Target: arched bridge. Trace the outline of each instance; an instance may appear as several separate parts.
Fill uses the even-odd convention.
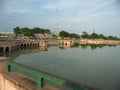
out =
[[[46,41],[34,40],[26,40],[24,41],[18,41],[4,42],[0,42],[0,51],[6,52],[6,51],[10,52],[20,48],[23,47],[46,47],[47,46],[47,42]]]

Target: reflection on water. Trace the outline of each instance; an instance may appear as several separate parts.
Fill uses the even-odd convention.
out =
[[[41,51],[47,51],[48,49],[48,47],[23,47],[23,48],[16,50],[12,52],[0,52],[0,56],[9,57],[10,61],[12,58],[12,60],[19,56],[19,55],[24,54],[30,54],[39,53]]]
[[[48,48],[50,47],[24,47],[22,48],[12,52],[0,52],[0,56],[11,57],[16,57],[23,53],[24,54],[37,53],[41,51],[48,51]],[[76,48],[77,47],[78,49],[79,45],[82,49],[86,49],[90,47],[92,50],[99,48],[108,47],[116,47],[116,45],[112,45],[102,44],[97,45],[95,44],[80,44],[76,43],[70,46],[71,45],[61,45],[57,46],[61,49],[70,48]]]
[[[0,52],[0,56],[10,57],[8,58],[11,60],[13,60],[19,56],[19,55],[24,54],[33,54],[38,53],[42,51],[48,51],[48,48],[50,47],[26,47],[19,49],[13,52]],[[94,50],[98,48],[101,49],[104,47],[116,47],[116,45],[106,45],[100,44],[102,45],[88,44],[81,44],[81,45],[77,43],[76,43],[71,46],[67,46],[61,45],[56,47],[59,47],[60,49],[71,48],[76,48],[76,46],[79,50],[79,45],[84,51],[84,49],[88,49],[90,46],[91,50]]]
[[[88,49],[86,48],[91,47],[92,50],[99,48],[102,48],[107,46],[110,47],[116,47],[116,45],[112,45],[102,44],[95,45],[97,44],[81,44],[80,46],[84,49]]]
[[[113,45],[101,44],[96,44],[98,45],[94,44],[82,44],[76,43],[72,45],[62,45],[58,46],[62,49],[69,48],[75,48],[81,46],[82,49],[87,49],[89,47],[93,50],[98,48],[102,48],[107,46],[108,47],[116,47],[118,45]]]

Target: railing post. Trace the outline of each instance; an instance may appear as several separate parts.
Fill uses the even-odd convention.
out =
[[[41,88],[42,88],[43,84],[44,78],[40,76],[37,76],[37,86]]]
[[[11,71],[11,65],[7,65],[6,68],[8,73],[9,72]]]

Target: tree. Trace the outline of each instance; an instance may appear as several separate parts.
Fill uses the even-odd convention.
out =
[[[49,34],[52,32],[48,29],[46,29],[45,28],[44,33]]]
[[[112,36],[108,36],[108,39],[111,40],[116,39]]]
[[[88,35],[88,34],[85,30],[84,32],[83,30],[82,35]]]
[[[69,34],[69,38],[73,38],[78,39],[80,38],[80,36],[74,33],[70,33],[72,34]]]
[[[24,32],[29,32],[31,30],[29,28],[25,27],[21,29],[23,33]]]
[[[98,38],[98,34],[96,33],[92,33],[91,36],[92,39],[97,39]]]
[[[103,34],[99,34],[99,36],[97,36],[101,39],[104,39],[105,36]]]
[[[31,30],[32,29],[30,29],[26,27],[21,29],[23,34],[26,36],[32,36],[33,34]]]
[[[83,31],[81,37],[84,38],[88,38],[88,34],[85,30],[84,33]]]
[[[57,35],[54,34],[51,36],[57,38]]]
[[[36,28],[33,28],[32,32],[35,34],[41,33],[42,35],[44,32],[44,30],[38,27],[34,27]]]
[[[23,32],[24,36],[32,36],[32,33],[30,32],[24,32],[24,34]]]
[[[65,31],[61,31],[60,33],[59,31],[59,35],[62,37],[69,37],[69,33]]]
[[[18,36],[18,34],[22,34],[22,32],[20,28],[19,27],[15,27],[17,28],[14,28],[14,34],[15,32]]]

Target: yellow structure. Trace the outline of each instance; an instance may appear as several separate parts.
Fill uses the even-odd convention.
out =
[[[48,46],[47,45],[47,42],[45,41],[40,41],[39,44],[39,46],[44,47]]]
[[[74,41],[72,40],[60,40],[59,43],[60,43],[60,47],[68,48],[72,46],[74,43]]]

